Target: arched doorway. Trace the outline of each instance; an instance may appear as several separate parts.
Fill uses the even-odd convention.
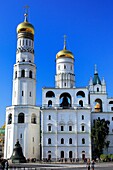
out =
[[[61,158],[64,158],[64,151],[61,151]]]
[[[72,158],[72,151],[69,151],[69,158]]]
[[[85,158],[85,151],[82,151],[82,160],[86,159]]]
[[[51,160],[51,151],[48,151],[48,160]]]

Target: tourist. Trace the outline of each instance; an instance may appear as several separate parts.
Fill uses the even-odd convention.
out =
[[[88,170],[90,170],[90,159],[88,159],[87,162],[87,166]]]
[[[92,170],[94,170],[94,166],[95,164],[94,160],[92,160],[91,165]]]

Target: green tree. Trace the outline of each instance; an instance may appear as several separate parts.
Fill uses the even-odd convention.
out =
[[[106,141],[107,136],[109,133],[109,126],[110,122],[108,120],[97,118],[99,119],[95,119],[94,122],[91,133],[92,141],[92,145],[93,157],[97,156],[98,157],[100,158],[100,156],[103,152],[103,149],[106,148],[108,149],[109,145],[110,142],[108,141]]]

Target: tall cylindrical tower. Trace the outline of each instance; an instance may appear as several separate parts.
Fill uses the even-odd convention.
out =
[[[74,56],[71,51],[67,50],[66,47],[66,39],[64,39],[64,46],[63,50],[59,51],[56,55],[56,73],[55,80],[56,88],[73,88],[75,86],[75,82],[74,67]]]
[[[17,43],[16,60],[16,64],[14,65],[13,82],[13,88],[12,101],[12,105],[31,105],[35,105],[36,101],[35,102],[36,96],[36,67],[34,63],[34,29],[33,25],[29,23],[27,17],[28,17],[26,13],[25,16],[24,22],[20,23],[17,27]]]
[[[27,18],[29,17],[25,13],[25,17],[24,22],[20,23],[17,27],[17,44],[16,59],[16,63],[14,66],[13,80],[12,99],[12,106],[7,107],[6,110],[6,123],[5,136],[4,157],[5,159],[9,159],[13,153],[13,149],[18,139],[23,151],[24,156],[27,158],[35,158],[39,159],[40,157],[40,108],[36,106],[36,67],[34,63],[34,29],[33,25],[29,23]]]

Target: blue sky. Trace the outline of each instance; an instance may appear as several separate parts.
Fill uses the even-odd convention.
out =
[[[107,91],[109,97],[113,96],[113,0],[31,0],[4,0],[0,5],[0,63],[1,67],[0,68],[1,77],[0,86],[0,126],[2,126],[5,121],[5,112],[6,106],[10,106],[12,102],[12,89],[13,67],[15,63],[16,59],[16,28],[18,24],[24,20],[24,6],[27,5],[29,6],[29,22],[33,24],[35,28],[35,63],[37,67],[37,100],[36,104],[41,105],[42,96],[41,95],[42,87],[54,87],[55,73],[55,61],[56,53],[63,48],[63,37],[65,33],[67,36],[67,48],[73,52],[75,59],[75,67],[76,83],[76,87],[83,87],[88,86],[89,79],[94,73],[94,65],[97,64],[99,74],[100,78],[104,77],[107,85]]]

